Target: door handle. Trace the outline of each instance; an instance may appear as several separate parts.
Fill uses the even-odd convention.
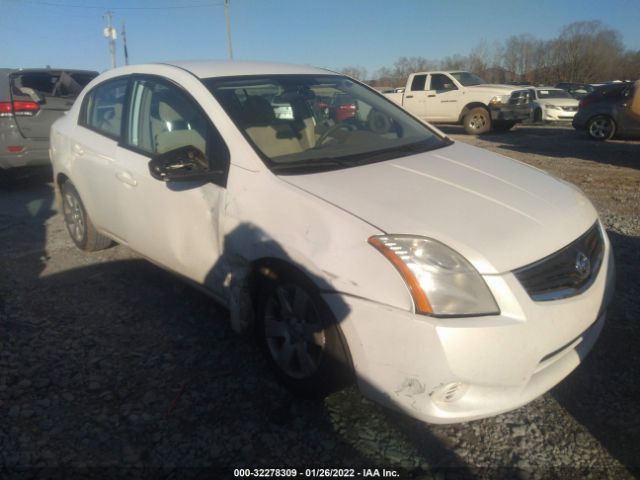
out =
[[[82,155],[84,154],[84,150],[82,146],[78,144],[73,144],[72,149],[74,153],[78,155]]]
[[[123,183],[124,183],[131,186],[137,186],[137,182],[130,173],[125,171],[121,171],[116,173],[116,178]]]
[[[406,95],[405,98],[413,98],[413,95]]]
[[[433,97],[437,96],[434,94],[430,94],[432,95],[428,95],[428,97]]]

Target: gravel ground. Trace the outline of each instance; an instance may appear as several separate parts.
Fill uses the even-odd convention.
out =
[[[196,291],[120,246],[94,254],[84,254],[71,246],[60,214],[54,211],[52,187],[47,178],[24,179],[0,191],[0,379],[0,476],[61,478],[80,477],[210,478],[233,477],[233,467],[339,467],[396,469],[408,478],[630,478],[640,475],[640,263],[640,141],[591,142],[569,128],[524,126],[503,134],[468,137],[457,127],[444,127],[453,138],[510,156],[548,171],[581,187],[598,208],[616,250],[618,287],[603,334],[590,356],[571,376],[547,394],[518,410],[492,418],[453,426],[431,426],[381,408],[362,398],[353,387],[319,402],[297,400],[276,382],[254,343],[231,332],[227,312]]]

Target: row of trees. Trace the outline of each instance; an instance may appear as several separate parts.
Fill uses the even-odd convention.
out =
[[[545,40],[538,39],[529,34],[511,36],[503,42],[482,41],[466,55],[455,55],[432,61],[422,57],[400,57],[392,67],[383,67],[370,76],[364,67],[353,66],[342,69],[343,73],[368,82],[375,86],[403,86],[409,74],[417,71],[461,69],[471,71],[492,82],[528,81],[533,84],[552,85],[561,81],[595,83],[618,79],[640,79],[640,50],[627,50],[618,31],[608,28],[599,21],[582,21],[565,26],[556,38]]]

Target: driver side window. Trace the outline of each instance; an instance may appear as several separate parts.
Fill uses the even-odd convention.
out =
[[[136,80],[133,84],[131,96],[131,105],[127,133],[127,143],[131,146],[151,154],[160,154],[183,146],[192,145],[207,155],[208,121],[200,111],[179,91],[163,83],[152,80]]]
[[[457,90],[457,88],[451,79],[447,76],[443,74],[432,74],[430,78],[430,90],[442,91],[446,91]]]
[[[155,77],[148,78],[136,78],[133,82],[129,101],[130,105],[124,143],[135,150],[151,156],[158,155],[185,146],[192,146],[204,153],[208,160],[210,169],[228,170],[229,152],[222,138],[204,112],[194,100],[176,86],[168,82]]]

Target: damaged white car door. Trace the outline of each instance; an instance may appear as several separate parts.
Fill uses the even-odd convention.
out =
[[[228,149],[210,119],[192,97],[175,83],[154,75],[137,75],[132,77],[130,86],[128,115],[123,142],[123,153],[116,160],[116,176],[120,181],[119,197],[128,220],[127,237],[130,247],[144,253],[149,259],[201,284],[205,283],[219,291],[221,282],[211,280],[211,273],[218,262],[221,251],[220,224],[229,160]],[[215,173],[209,181],[162,182],[152,176],[148,160],[181,152],[181,147],[189,147],[191,154],[208,163],[208,168]],[[191,160],[187,154],[183,163],[185,170],[190,168],[188,164]]]

